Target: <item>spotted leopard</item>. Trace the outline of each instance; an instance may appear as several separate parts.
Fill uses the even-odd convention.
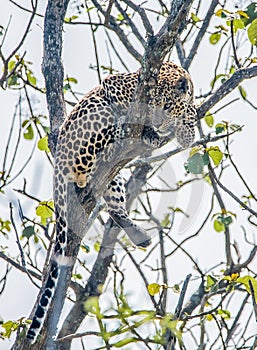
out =
[[[94,173],[98,161],[103,161],[103,156],[108,156],[110,147],[122,136],[122,125],[120,117],[128,112],[138,81],[140,72],[111,75],[104,80],[101,86],[97,87],[84,96],[65,120],[60,130],[57,148],[54,178],[54,193],[56,220],[56,241],[50,267],[50,271],[47,279],[27,336],[33,343],[40,331],[46,316],[47,311],[53,295],[58,278],[60,257],[64,256],[67,239],[67,222],[66,218],[67,206],[67,187],[69,182],[75,182],[78,187],[84,188],[89,182]],[[144,142],[158,148],[163,138],[173,139],[175,137],[180,145],[185,148],[189,146],[194,139],[194,126],[196,119],[194,104],[193,84],[190,76],[183,68],[171,62],[164,62],[161,67],[159,74],[158,83],[150,95],[149,110],[149,115],[142,133],[142,138]],[[126,197],[124,187],[124,181],[121,176],[117,175],[108,186],[104,195],[111,217],[126,231],[133,243],[137,245],[146,246],[150,244],[150,238],[141,228],[137,227],[129,217],[126,208]]]

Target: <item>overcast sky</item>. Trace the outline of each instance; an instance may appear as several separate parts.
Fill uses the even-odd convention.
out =
[[[220,112],[215,118],[216,123],[223,120],[232,121],[237,124],[245,124],[244,131],[236,136],[231,148],[231,153],[254,193],[257,193],[256,176],[257,123],[256,110],[251,109],[248,104],[239,101]],[[65,25],[63,57],[65,73],[78,79],[76,90],[85,93],[98,84],[97,76],[95,72],[89,69],[89,64],[95,64],[93,49],[90,32],[81,27],[74,27]],[[18,195],[12,188],[21,188],[23,184],[23,178],[28,178],[28,190],[35,196],[44,200],[52,198],[52,180],[51,169],[42,152],[36,150],[32,160],[19,180],[12,184],[7,192],[7,196],[0,196],[0,218],[9,219],[8,202],[12,201],[16,207]],[[0,316],[4,319],[16,319],[28,315],[36,297],[37,290],[33,288],[25,275],[13,271],[4,294],[0,298]],[[194,219],[190,221],[178,221],[176,228],[178,237],[194,230],[205,214],[201,209],[209,206],[210,190],[207,184],[201,183],[188,189],[183,195],[179,194],[174,199],[173,205],[181,207],[185,206]],[[209,91],[210,82],[212,79],[213,65],[217,58],[218,47],[210,45],[207,38],[200,48],[199,53],[190,70],[195,86],[196,95]],[[3,53],[7,56],[18,42],[30,15],[12,5],[8,0],[1,0],[0,22],[5,28],[10,20],[9,28],[3,49]],[[206,230],[206,235],[192,242],[190,248],[193,255],[198,257],[200,263],[208,268],[220,261],[219,247],[223,240],[222,236],[212,231],[210,224]],[[33,62],[32,69],[39,82],[40,87],[44,85],[41,72],[42,52],[42,35],[43,21],[41,17],[36,17],[29,35],[20,53],[26,52],[25,60]],[[6,91],[0,90],[1,119],[0,136],[0,163],[2,161],[15,104],[19,95],[18,91]],[[163,174],[171,173],[174,183],[180,179],[184,173],[183,165],[188,155],[188,151],[173,158],[163,170]],[[223,180],[236,195],[244,194],[242,184],[233,181],[234,175],[230,169],[225,174]],[[32,141],[23,140],[19,151],[14,173],[18,170],[31,149]],[[100,30],[97,35],[101,63],[108,65],[109,61],[106,49],[106,39]],[[175,270],[171,278],[171,284],[179,281],[185,277],[191,264],[187,263]],[[256,79],[244,83],[249,99],[256,103],[257,92]],[[35,108],[38,113],[47,113],[44,97],[38,99],[38,95],[35,99]],[[34,216],[34,208],[31,202],[19,196],[26,214]],[[0,237],[0,245],[11,245],[10,253],[19,254],[13,237],[7,241]],[[240,225],[245,224],[246,217],[238,215],[237,223],[234,227],[236,239],[240,241]],[[232,212],[239,212],[238,205],[226,196],[224,196],[227,205]],[[157,198],[156,211],[162,211],[163,198]],[[46,0],[40,1],[38,12],[44,14]],[[240,95],[237,90],[226,98],[227,102]],[[135,70],[139,67],[132,59],[129,64],[130,70]],[[120,71],[124,70],[113,55],[114,64]],[[30,0],[22,1],[25,7],[29,7]],[[0,259],[0,271],[3,271],[4,263]],[[124,52],[117,41],[117,46],[124,56]],[[18,130],[16,126],[13,142]],[[24,111],[24,118],[27,111],[25,106]],[[214,110],[218,109],[219,106],[215,106]],[[211,250],[205,248],[211,246]],[[173,59],[177,60],[175,54]],[[33,97],[34,92],[30,91]]]

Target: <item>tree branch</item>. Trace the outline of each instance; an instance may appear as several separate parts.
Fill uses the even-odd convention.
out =
[[[51,131],[49,138],[49,147],[54,155],[57,142],[59,128],[63,121],[66,115],[66,111],[63,90],[63,80],[64,74],[62,62],[62,33],[63,23],[69,0],[57,0],[53,1],[49,0],[46,11],[44,23],[44,53],[42,67],[43,74],[45,79],[46,89],[47,106],[48,106]]]
[[[191,65],[193,59],[197,53],[197,50],[205,34],[208,27],[214,11],[219,2],[218,0],[213,0],[215,1],[212,1],[205,17],[202,25],[196,37],[189,53],[188,57],[185,58],[184,62],[182,62],[182,67],[183,65],[184,69],[188,70],[190,65]],[[180,46],[177,46],[177,51],[179,47]]]
[[[246,79],[250,79],[257,76],[257,66],[252,66],[254,67],[247,68],[243,68],[238,70],[227,80],[214,92],[212,96],[201,105],[198,109],[198,117],[199,119],[204,117],[207,111],[209,111],[213,106],[219,102],[227,95],[237,87],[242,81]]]
[[[103,16],[108,18],[109,19],[109,23],[105,23],[106,28],[110,29],[115,32],[118,37],[122,43],[131,55],[139,62],[141,62],[142,58],[141,54],[135,49],[128,39],[124,32],[116,21],[114,17],[103,10],[102,6],[99,4],[97,0],[92,0],[92,2],[99,12],[103,14]]]

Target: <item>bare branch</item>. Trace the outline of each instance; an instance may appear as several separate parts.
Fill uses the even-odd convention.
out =
[[[233,18],[230,22],[230,25],[231,39],[233,52],[235,61],[237,68],[241,68],[242,67],[238,59],[236,50],[234,34],[234,21]]]
[[[246,210],[256,217],[257,217],[257,212],[253,210],[243,202],[236,196],[227,188],[223,185],[217,177],[214,171],[211,168],[210,172],[218,186],[222,188],[222,190],[229,194],[230,196]]]
[[[88,11],[88,7],[89,9],[87,2],[85,2],[86,10],[87,8],[87,13],[90,25],[91,32],[93,43],[95,56],[96,62],[97,71],[98,79],[99,84],[101,84],[101,79],[100,68],[98,52],[97,48],[97,44],[95,36],[95,32],[94,31],[92,22],[91,17],[90,11]]]
[[[16,242],[18,246],[20,252],[22,265],[23,268],[26,272],[29,278],[33,284],[37,287],[39,286],[34,282],[34,281],[30,275],[30,274],[27,269],[26,264],[24,253],[22,246],[21,246],[17,230],[14,220],[13,215],[13,208],[12,203],[9,203],[10,213],[10,217],[12,225],[14,229],[16,238]]]
[[[131,29],[133,33],[139,41],[143,46],[145,45],[145,41],[141,34],[140,33],[134,22],[130,18],[126,12],[120,5],[118,1],[115,1],[115,6],[116,6],[118,11],[122,14],[125,20]]]
[[[152,26],[146,14],[144,9],[141,5],[137,5],[132,2],[133,1],[127,0],[123,0],[123,2],[127,4],[130,7],[136,12],[140,15],[142,21],[146,31],[147,36],[148,35],[153,35],[154,33]]]
[[[188,286],[191,276],[191,274],[188,274],[183,284],[183,286],[180,295],[179,299],[175,312],[175,317],[178,318],[180,317],[181,312],[185,297],[185,296]]]
[[[41,281],[41,275],[40,275],[34,271],[29,269],[23,268],[25,267],[21,265],[11,258],[7,256],[2,252],[0,252],[0,258],[1,258],[6,261],[6,262],[14,267],[20,271],[26,273],[28,272],[31,276],[35,277],[37,280]],[[37,287],[39,288],[38,285]]]
[[[253,286],[253,284],[251,280],[249,280],[249,284],[250,290],[251,291],[252,301],[254,312],[255,318],[257,322],[257,307],[256,296],[256,292]]]
[[[211,3],[203,22],[203,23],[193,44],[190,51],[188,56],[185,60],[181,62],[183,67],[187,70],[188,70],[190,65],[191,65],[192,61],[197,53],[197,50],[205,34],[208,27],[214,11],[219,2],[218,0],[213,0],[215,1],[211,1]]]
[[[9,0],[10,2],[19,8],[25,11],[25,12],[32,13],[33,13],[33,10],[28,9],[22,6],[18,3],[13,0]],[[35,15],[36,15],[43,18],[44,17],[43,15],[36,12],[35,11]]]
[[[135,49],[128,39],[124,32],[119,25],[113,16],[106,13],[98,2],[97,0],[92,0],[92,2],[99,12],[102,13],[105,18],[108,14],[109,22],[109,24],[105,23],[105,26],[109,29],[113,30],[116,34],[122,43],[126,48],[131,55],[139,62],[141,62],[142,57],[139,52]]]
[[[214,94],[198,108],[198,118],[203,118],[207,111],[209,110],[216,104],[237,87],[244,80],[253,78],[257,76],[257,66],[252,66],[254,67],[247,68],[243,68],[238,70],[227,80],[213,93]]]

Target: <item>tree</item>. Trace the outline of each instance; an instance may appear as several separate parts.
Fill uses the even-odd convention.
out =
[[[70,349],[72,342],[79,348],[86,348],[207,349],[255,349],[257,341],[253,326],[257,317],[257,291],[256,270],[253,263],[257,250],[254,239],[256,223],[256,198],[250,178],[253,160],[244,161],[251,149],[245,151],[240,145],[250,144],[247,114],[256,109],[251,97],[251,84],[257,74],[255,51],[257,40],[257,2],[245,1],[236,7],[232,1],[197,1],[147,2],[140,5],[135,1],[89,1],[49,0],[44,16],[38,12],[38,0],[31,0],[30,7],[11,0],[12,5],[30,16],[18,45],[9,51],[5,48],[12,22],[1,27],[0,55],[3,69],[0,81],[4,94],[17,89],[15,109],[3,157],[0,181],[1,196],[6,204],[16,181],[22,178],[27,166],[33,167],[32,155],[36,152],[34,145],[18,172],[12,172],[18,163],[17,152],[23,144],[22,138],[37,142],[37,147],[46,154],[45,162],[53,163],[59,127],[66,113],[66,104],[72,106],[81,96],[74,89],[81,76],[74,77],[63,70],[62,38],[72,27],[75,37],[81,25],[85,30],[87,43],[91,34],[95,63],[90,67],[96,74],[100,83],[104,74],[142,66],[142,73],[135,100],[147,104],[151,78],[156,81],[161,62],[168,59],[175,60],[192,73],[195,82],[199,135],[190,149],[182,153],[186,163],[177,157],[183,151],[173,143],[153,155],[148,149],[145,155],[136,147],[128,151],[125,144],[121,151],[123,159],[108,169],[100,169],[92,181],[97,189],[94,198],[83,191],[70,197],[71,219],[80,235],[70,233],[67,255],[76,258],[62,273],[61,281],[39,343],[30,346],[24,339],[28,315],[16,320],[3,319],[1,337],[4,345],[9,344],[7,338],[15,334],[13,349]],[[18,210],[14,206],[16,199],[9,204],[9,218],[1,215],[0,226],[2,244],[0,254],[5,270],[1,278],[1,292],[3,296],[10,280],[10,272],[15,269],[27,274],[32,284],[40,285],[41,275],[45,277],[54,237],[54,202],[50,199],[34,197],[30,184],[32,179],[28,178],[14,194],[20,198]],[[132,216],[153,235],[153,244],[146,250],[135,249],[110,218],[106,218],[99,197],[107,183],[119,170],[122,164],[128,175],[127,189]],[[44,55],[42,69],[46,85],[42,88],[24,49],[33,24],[41,15],[44,20]],[[69,314],[62,318],[57,341],[52,340],[68,288]],[[34,94],[47,99],[49,119],[35,109]],[[23,197],[32,202],[36,212],[27,217],[23,205]],[[7,246],[7,237],[17,243],[19,255],[12,255]],[[91,244],[82,240],[82,236],[87,230],[93,237]],[[45,266],[37,257],[43,247],[46,259]],[[201,91],[199,82],[206,66],[208,70]],[[135,125],[131,135],[136,140],[141,130]],[[247,125],[236,123],[234,104],[240,113],[239,120]],[[186,231],[182,237],[179,231],[184,224]],[[197,207],[204,202],[197,216]],[[79,44],[75,55],[81,54]],[[18,137],[14,134],[17,123]]]

